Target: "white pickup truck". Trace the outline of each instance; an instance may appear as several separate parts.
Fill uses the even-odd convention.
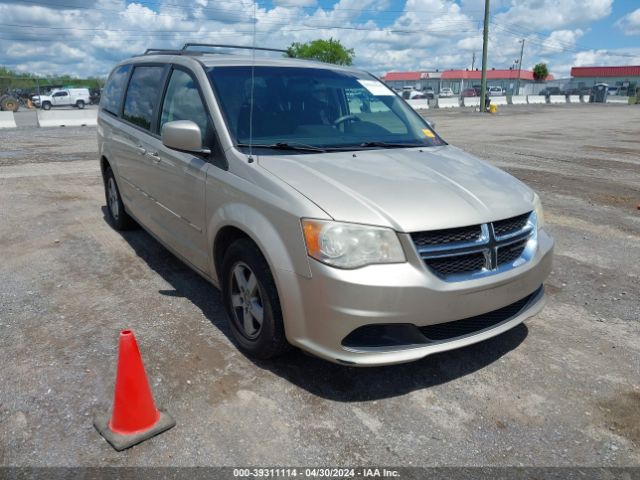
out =
[[[44,110],[49,110],[53,107],[64,106],[74,106],[80,109],[84,109],[85,105],[90,104],[90,91],[86,88],[72,88],[68,89],[53,89],[49,95],[36,95],[32,97],[32,101],[35,106],[43,109]]]

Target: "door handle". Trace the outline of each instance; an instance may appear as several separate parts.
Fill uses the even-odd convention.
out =
[[[158,152],[148,152],[147,150],[146,155],[152,158],[152,160],[156,162],[157,163],[161,162],[159,161],[161,160],[159,155]]]
[[[140,145],[137,145],[135,148],[136,151],[141,155],[145,155],[146,151],[146,149]]]

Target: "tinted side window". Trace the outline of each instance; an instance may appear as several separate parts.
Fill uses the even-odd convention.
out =
[[[150,130],[154,109],[160,98],[164,66],[141,66],[135,67],[127,91],[124,105],[123,118],[128,121],[145,129]]]
[[[119,110],[119,105],[122,94],[125,87],[128,74],[131,66],[129,65],[124,65],[113,71],[105,86],[101,96],[101,108],[113,114],[118,114]]]
[[[174,70],[171,76],[167,89],[163,105],[160,123],[160,132],[163,125],[168,122],[180,120],[190,120],[196,123],[199,127],[204,141],[208,126],[208,116],[194,79],[188,74],[181,70]]]

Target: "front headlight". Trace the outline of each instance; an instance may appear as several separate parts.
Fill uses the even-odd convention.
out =
[[[536,212],[537,221],[537,225],[538,229],[540,229],[544,227],[544,214],[542,204],[540,199],[538,195],[534,193],[534,201],[533,199],[535,214]]]
[[[302,223],[304,235],[308,253],[312,258],[329,265],[341,268],[350,269],[361,267],[372,264],[401,263],[406,261],[405,256],[396,233],[392,230],[387,228],[320,220],[303,219]]]

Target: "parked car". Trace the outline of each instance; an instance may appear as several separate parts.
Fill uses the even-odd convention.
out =
[[[35,95],[32,97],[32,101],[35,106],[43,109],[44,110],[49,110],[53,107],[68,106],[74,106],[77,108],[82,109],[91,102],[90,97],[90,91],[86,88],[72,88],[68,89],[53,89],[49,95]]]
[[[424,98],[429,99],[434,99],[435,97],[435,93],[433,88],[431,87],[427,87],[423,90],[424,96]]]
[[[584,97],[590,97],[592,93],[592,89],[589,87],[580,87],[578,88],[572,89],[570,94],[577,95],[581,95]]]
[[[608,86],[608,95],[612,95],[614,96],[619,95],[619,93],[620,89],[618,87],[614,86],[610,86],[609,88]]]
[[[564,94],[561,88],[559,87],[546,87],[539,92],[539,95],[549,96],[552,95],[562,95]]]
[[[479,93],[473,88],[467,88],[462,91],[461,94],[462,97],[475,97],[479,96]]]
[[[490,86],[492,87],[488,87],[488,95],[491,96],[500,96],[504,95],[504,91],[502,87],[498,86]]]
[[[450,88],[444,88],[440,89],[439,97],[447,98],[448,97],[453,97],[454,95],[454,93],[452,89]]]
[[[589,87],[574,87],[567,89],[563,92],[568,95],[580,95],[587,96],[587,97],[591,95],[591,88]]]
[[[403,90],[401,96],[405,99],[417,99],[426,98],[424,93],[421,91],[411,89],[413,90]]]
[[[370,74],[358,69],[289,58],[253,59],[251,55],[176,54],[156,52],[119,62],[108,78],[98,115],[98,147],[109,221],[119,231],[140,224],[171,251],[220,290],[234,341],[248,355],[266,359],[283,353],[292,345],[339,364],[364,366],[401,363],[485,340],[507,331],[544,307],[543,283],[551,271],[553,242],[546,230],[540,198],[522,182],[494,166],[446,143],[419,114]],[[370,109],[352,111],[346,96],[367,97]]]

